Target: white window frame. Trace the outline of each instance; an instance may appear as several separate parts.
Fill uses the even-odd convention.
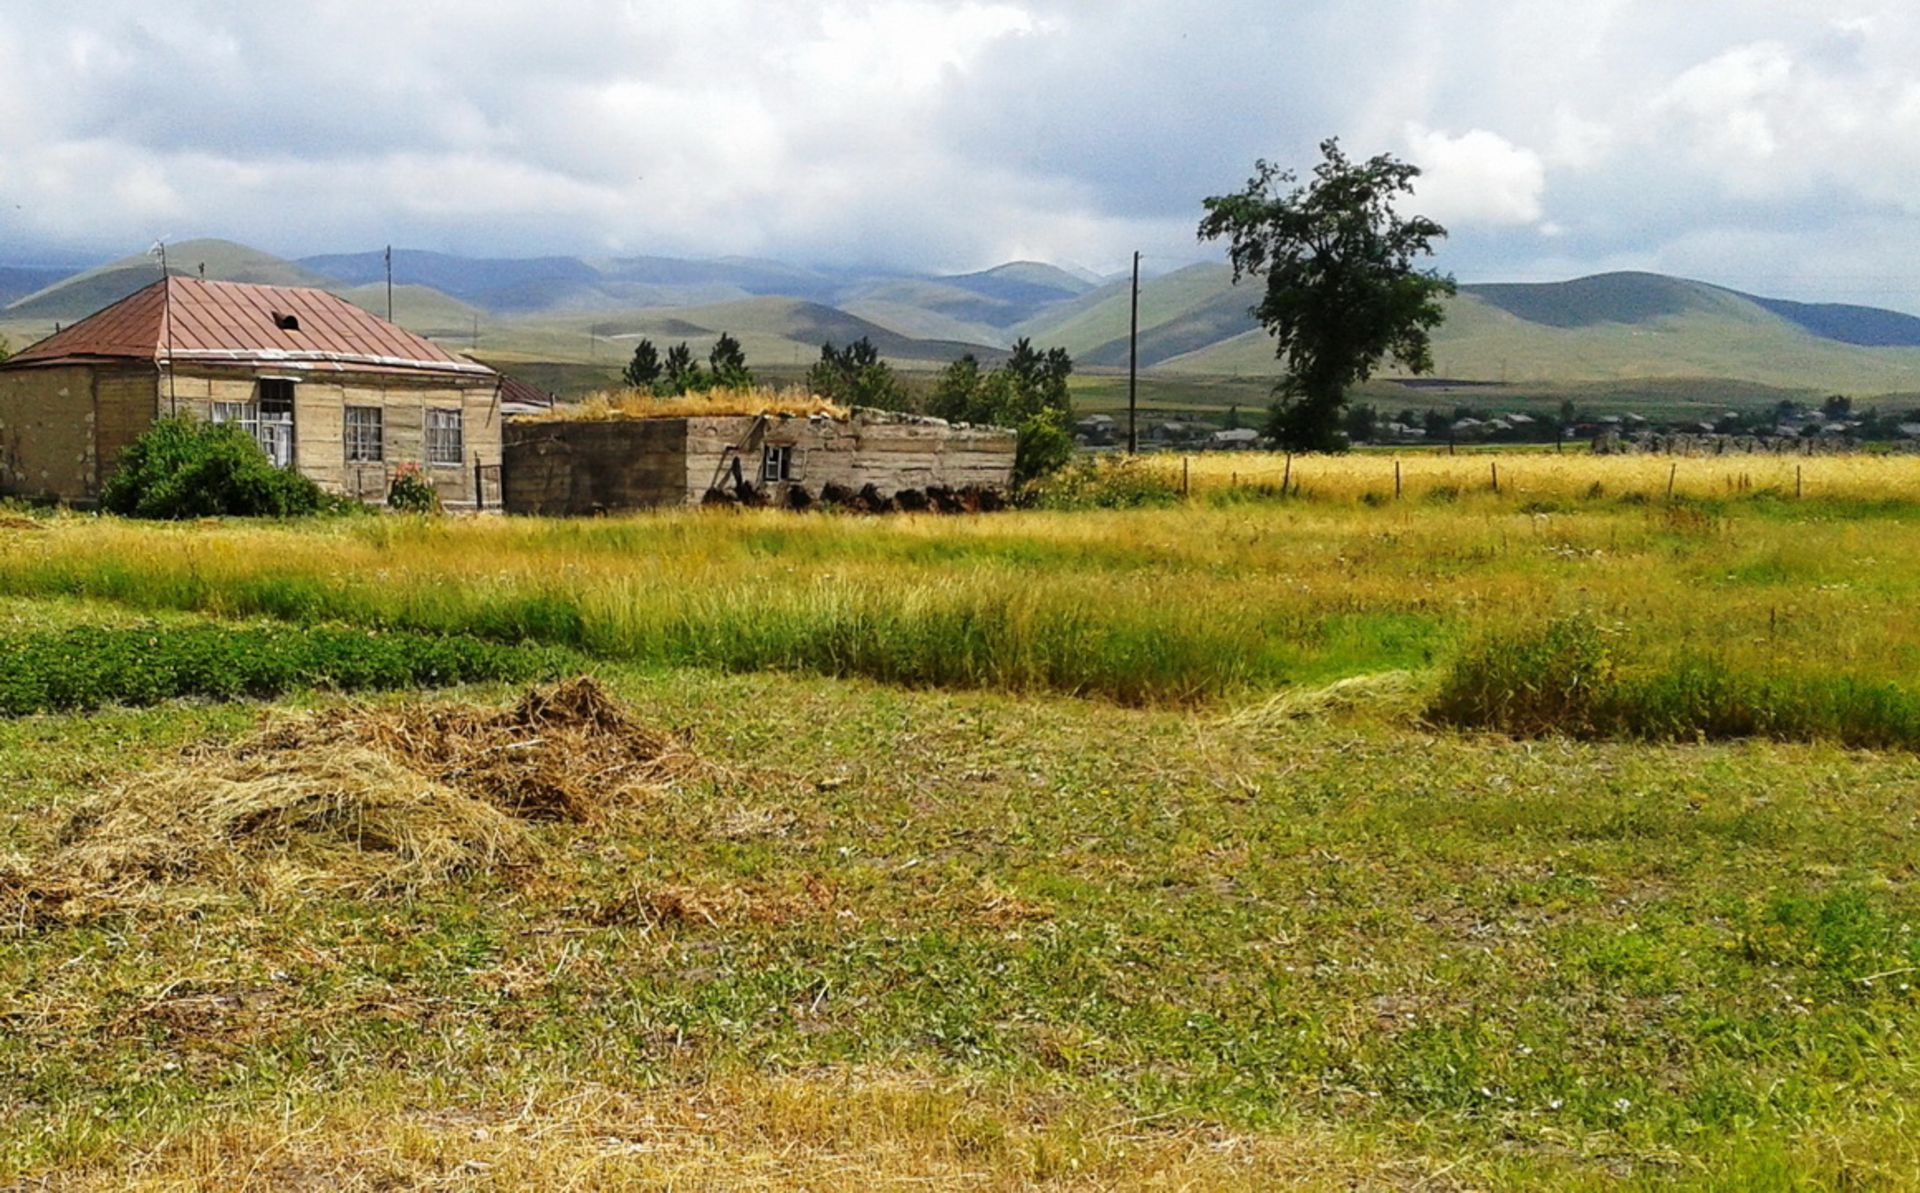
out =
[[[343,416],[343,447],[346,462],[354,464],[375,464],[384,462],[384,412],[381,406],[346,405]],[[362,420],[356,423],[356,416]]]
[[[458,409],[427,407],[424,416],[424,456],[429,467],[463,467],[464,462],[463,412]]]
[[[245,401],[212,401],[210,411],[211,421],[218,424],[236,423],[253,439],[278,467],[292,468],[297,458],[293,388],[296,382],[287,378],[263,378],[256,381],[255,398]],[[270,392],[272,401],[264,403]]]
[[[211,404],[211,421],[216,424],[234,423],[239,425],[249,437],[258,440],[258,406],[252,401],[216,401]]]
[[[793,445],[778,445],[770,444],[764,446],[761,474],[763,482],[770,483],[788,482],[798,478],[799,450]]]

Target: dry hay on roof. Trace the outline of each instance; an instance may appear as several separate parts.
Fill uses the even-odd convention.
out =
[[[822,416],[842,421],[850,417],[848,410],[803,388],[777,390],[770,387],[751,387],[660,397],[643,390],[624,389],[599,392],[574,405],[558,406],[546,413],[520,416],[520,422],[612,421],[638,419],[772,415],[800,417]]]
[[[230,745],[190,747],[168,765],[130,777],[77,809],[60,829],[51,853],[39,862],[0,863],[0,924],[68,920],[139,906],[190,906],[240,895],[265,901],[305,893],[377,894],[416,889],[466,873],[527,864],[539,853],[529,822],[559,820],[588,822],[694,770],[696,761],[682,738],[643,726],[589,677],[529,692],[511,709],[420,703],[384,708],[352,706],[276,720],[255,735]]]

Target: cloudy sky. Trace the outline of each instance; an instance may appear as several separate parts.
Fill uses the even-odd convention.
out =
[[[1355,156],[1390,151],[1427,169],[1416,206],[1453,230],[1440,264],[1466,280],[1559,278],[1610,268],[1654,268],[1795,298],[1856,301],[1920,311],[1920,6],[1908,0],[656,0],[207,2],[8,0],[0,7],[0,261],[80,260],[138,250],[157,237],[224,236],[288,255],[395,245],[483,255],[583,254],[760,255],[807,263],[965,270],[1023,256],[1112,271],[1137,247],[1160,269],[1209,255],[1194,239],[1200,197],[1237,188],[1257,157],[1310,167],[1319,140],[1337,134]]]

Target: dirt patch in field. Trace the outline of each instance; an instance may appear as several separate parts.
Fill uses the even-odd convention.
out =
[[[466,873],[531,863],[538,852],[530,821],[592,822],[695,770],[698,762],[684,738],[645,727],[589,677],[530,691],[511,709],[427,703],[378,708],[357,705],[278,719],[253,736],[227,746],[192,746],[166,765],[127,778],[75,810],[59,830],[44,861],[0,861],[0,924],[63,921],[150,904],[189,906],[239,895],[260,900],[309,893],[377,894],[419,888]]]

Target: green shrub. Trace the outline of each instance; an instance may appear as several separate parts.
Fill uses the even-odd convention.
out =
[[[1160,470],[1149,466],[1142,458],[1115,455],[1106,457],[1082,456],[1033,485],[1030,491],[1037,506],[1053,509],[1123,509],[1177,505],[1181,498],[1178,484]]]
[[[1554,620],[1538,633],[1494,636],[1479,642],[1454,662],[1428,711],[1431,717],[1444,723],[1497,729],[1523,737],[1558,732],[1579,736],[1601,733],[1602,710],[1616,681],[1616,668],[1605,631],[1584,617]]]
[[[408,462],[399,466],[391,482],[387,499],[388,507],[405,512],[421,514],[434,514],[440,511],[441,503],[438,495],[418,464]]]
[[[317,485],[295,471],[274,466],[256,442],[239,425],[204,423],[185,414],[160,418],[122,451],[118,467],[102,488],[101,505],[110,512],[132,517],[173,520],[215,516],[298,516],[315,514],[331,504]]]
[[[1721,657],[1681,655],[1651,663],[1623,663],[1605,631],[1585,618],[1558,619],[1535,633],[1485,639],[1455,659],[1427,713],[1439,723],[1498,730],[1521,737],[1560,733],[1575,737],[1656,740],[1767,738],[1782,740],[1829,740],[1856,747],[1920,749],[1920,695],[1891,682],[1864,682],[1848,676],[1812,673],[1769,675],[1742,671]]]
[[[1017,429],[1016,456],[1013,480],[1016,487],[1027,486],[1058,471],[1069,463],[1077,453],[1077,443],[1067,427],[1065,413],[1057,410],[1044,410],[1024,420]]]
[[[344,691],[416,688],[480,681],[522,681],[554,672],[555,652],[519,649],[470,637],[273,626],[236,627],[214,624],[171,626],[150,624],[127,627],[88,627],[0,638],[0,716],[64,709],[88,709],[107,704],[143,705],[187,695],[216,699],[261,698],[300,688],[323,687]]]

